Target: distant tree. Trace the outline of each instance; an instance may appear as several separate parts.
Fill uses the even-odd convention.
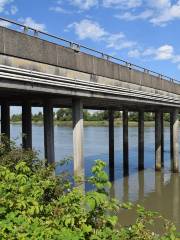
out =
[[[72,119],[72,109],[68,108],[61,108],[57,111],[56,115],[56,119],[59,121],[71,121]]]
[[[40,112],[37,114],[32,115],[32,120],[35,122],[43,121],[43,116],[42,112]]]
[[[114,117],[115,119],[123,117],[122,116],[122,115],[120,111],[115,111],[114,113]]]
[[[164,113],[164,121],[170,122],[170,114],[168,113]]]
[[[84,110],[83,113],[83,117],[85,121],[92,121],[90,112],[88,110]]]
[[[12,123],[13,122],[17,122],[21,121],[22,117],[22,115],[20,114],[13,114],[11,118]]]
[[[130,112],[129,115],[129,121],[138,121],[138,112]]]
[[[155,117],[154,119],[154,113],[150,112],[145,112],[144,115],[144,120],[147,121],[154,121]]]

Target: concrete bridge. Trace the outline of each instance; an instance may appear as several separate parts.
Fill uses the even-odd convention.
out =
[[[74,174],[84,176],[83,145],[83,108],[90,109],[104,109],[109,110],[109,162],[110,176],[113,176],[114,168],[114,111],[123,111],[123,158],[124,174],[128,173],[129,164],[128,157],[128,111],[135,111],[139,112],[138,134],[138,141],[139,145],[138,150],[139,155],[138,160],[139,171],[144,168],[144,112],[147,111],[155,112],[155,169],[160,171],[163,166],[163,112],[169,112],[171,117],[170,123],[171,139],[171,167],[173,172],[178,172],[179,168],[178,131],[178,116],[180,104],[180,86],[178,82],[168,77],[132,64],[119,59],[52,35],[15,22],[0,18],[0,20],[7,21],[11,24],[9,29],[4,27],[0,27],[0,93],[1,115],[1,132],[10,137],[10,117],[9,110],[11,105],[17,105],[22,106],[22,116],[23,148],[32,148],[32,133],[31,110],[31,106],[43,106],[44,116],[44,138],[45,156],[50,163],[54,161],[54,140],[53,117],[53,107],[72,107],[73,111],[73,136],[74,158]]]

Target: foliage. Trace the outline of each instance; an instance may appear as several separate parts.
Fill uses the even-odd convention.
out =
[[[163,234],[159,235],[150,231],[148,225],[152,224],[157,219],[162,218],[156,213],[150,212],[137,205],[137,212],[138,216],[135,223],[131,226],[123,227],[118,224],[118,214],[120,209],[124,208],[128,209],[132,207],[131,204],[121,204],[114,199],[110,198],[108,193],[110,185],[107,174],[104,171],[105,163],[99,160],[97,160],[92,168],[92,176],[86,180],[93,185],[93,190],[86,193],[83,192],[78,184],[74,184],[68,173],[62,173],[56,177],[54,173],[54,166],[47,166],[46,162],[38,160],[35,152],[24,150],[17,148],[14,144],[4,141],[0,146],[0,239],[5,240],[24,240],[28,239],[41,240],[45,239],[50,240],[86,240],[107,240],[131,240],[154,240],[158,239],[163,240],[173,240],[178,239],[175,235],[175,229],[174,225],[165,220],[165,229]]]
[[[108,119],[108,112],[107,110],[103,111],[95,111],[92,113],[89,111],[85,109],[83,111],[83,116],[85,121],[107,121]],[[54,114],[54,120],[59,121],[72,121],[72,109],[68,108],[61,108],[55,113]],[[43,121],[43,116],[42,112],[37,113],[39,114],[33,114],[32,116],[32,120],[35,122],[39,122]],[[129,112],[129,121],[137,122],[138,120],[138,112]],[[154,113],[149,112],[145,112],[144,115],[144,120],[147,121],[154,121]],[[11,117],[11,121],[13,122],[17,122],[21,121],[22,115],[20,114],[13,114]],[[114,118],[117,119],[121,119],[122,121],[122,112],[118,111],[115,111],[114,114]],[[168,122],[170,121],[170,118],[169,113],[164,113],[164,120]]]
[[[72,119],[72,109],[68,108],[62,108],[58,110],[56,114],[56,120],[61,121],[71,121]]]
[[[35,122],[43,121],[43,116],[42,112],[37,113],[39,114],[33,114],[32,116],[32,120]]]
[[[11,121],[14,122],[20,122],[22,118],[22,115],[20,114],[13,114],[11,117]]]

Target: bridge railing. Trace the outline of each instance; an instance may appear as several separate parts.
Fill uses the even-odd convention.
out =
[[[75,42],[70,41],[68,40],[49,33],[44,31],[39,30],[35,28],[25,25],[15,21],[0,17],[0,26],[3,26],[7,28],[13,28],[13,26],[15,26],[15,30],[19,32],[19,30],[25,34],[32,35],[32,33],[34,37],[38,37],[41,39],[48,40],[49,42],[49,38],[57,41],[59,41],[54,43],[59,44],[59,42],[64,43],[65,46],[70,48],[74,50],[74,51],[88,53],[95,56],[111,62],[114,62],[119,64],[130,69],[137,70],[138,70],[147,74],[150,74],[159,78],[162,79],[170,81],[174,83],[178,83],[179,84],[180,82],[173,78],[167,76],[163,74],[161,74],[151,70],[129,62],[124,60],[117,57],[115,57],[105,53],[88,47]],[[21,29],[17,29],[18,26]]]

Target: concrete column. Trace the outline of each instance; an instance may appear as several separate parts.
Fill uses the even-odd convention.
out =
[[[3,134],[10,139],[10,107],[8,103],[6,102],[5,102],[1,104],[1,134]]]
[[[179,126],[178,111],[177,109],[172,112],[171,111],[170,126],[170,136],[171,154],[171,168],[173,172],[179,172],[179,141],[178,143]]]
[[[29,102],[22,104],[22,145],[24,149],[32,149],[32,121],[31,110],[31,106]]]
[[[142,111],[139,112],[138,127],[138,168],[139,170],[143,170],[144,168],[144,112]]]
[[[44,105],[43,109],[44,121],[44,143],[45,157],[47,160],[49,164],[53,164],[55,162],[54,145],[54,131],[53,108],[51,104],[52,103],[46,102]]]
[[[109,179],[113,181],[114,179],[114,112],[113,110],[109,110]]]
[[[164,122],[163,111],[161,114],[161,164],[163,168],[164,166]]]
[[[83,147],[83,103],[81,99],[76,99],[74,100],[73,101],[73,107],[72,105],[73,111],[73,141],[74,159],[74,175],[82,178],[83,180],[84,178],[84,166]]]
[[[161,129],[162,131],[161,124],[161,112],[159,111],[158,110],[155,114],[155,169],[156,171],[160,171],[161,169]]]
[[[128,175],[129,171],[129,160],[128,139],[128,112],[129,111],[125,110],[123,112],[123,165],[124,175]]]

